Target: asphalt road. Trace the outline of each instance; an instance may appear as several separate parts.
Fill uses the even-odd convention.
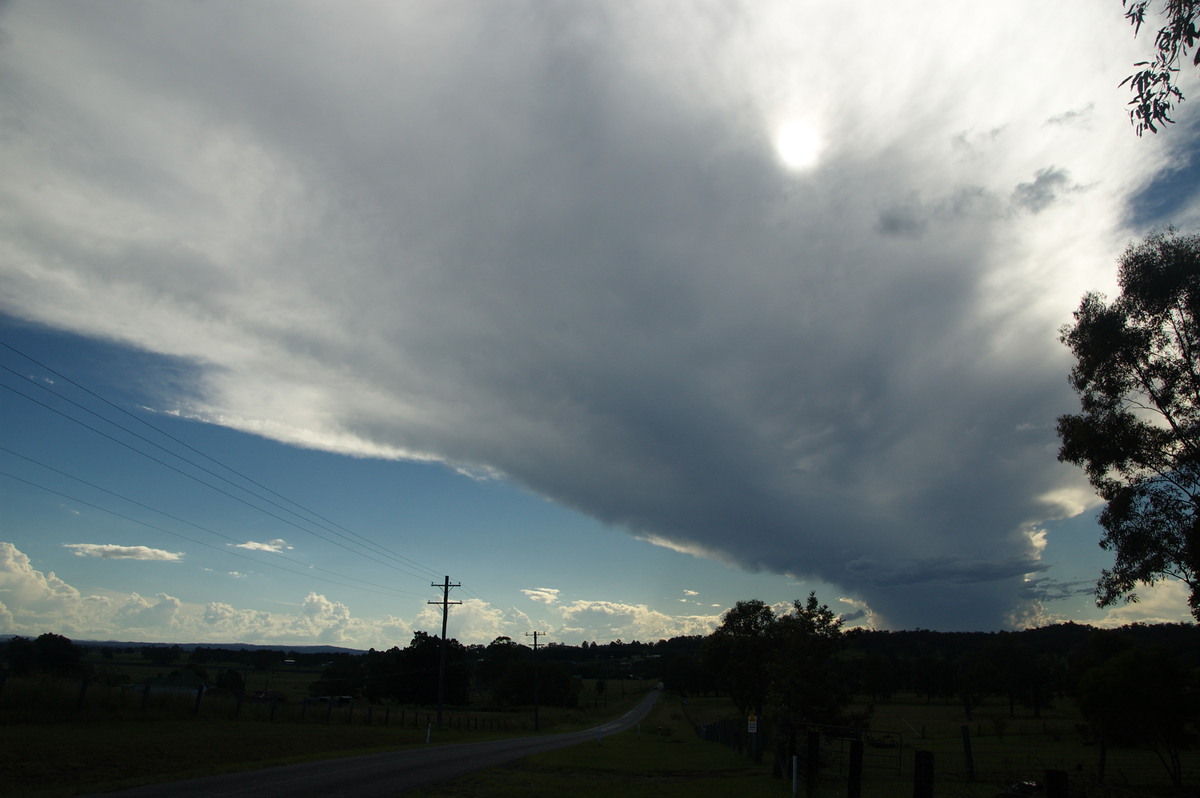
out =
[[[292,765],[178,782],[162,783],[104,794],[108,796],[170,796],[176,798],[203,796],[320,796],[324,798],[394,796],[414,787],[451,779],[473,771],[498,766],[534,754],[582,743],[631,728],[647,715],[659,697],[661,690],[653,690],[638,706],[620,718],[587,730],[569,733],[453,745],[437,746]]]

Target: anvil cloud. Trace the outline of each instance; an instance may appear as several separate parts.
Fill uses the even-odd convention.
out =
[[[1117,9],[1093,1],[893,4],[621,3],[15,3],[0,13],[0,142],[6,167],[0,187],[0,310],[13,316],[185,360],[195,367],[195,381],[163,392],[160,408],[301,446],[358,456],[438,461],[486,478],[504,479],[645,540],[746,568],[819,579],[842,588],[885,626],[995,629],[1020,608],[1026,576],[1042,572],[1040,525],[1084,510],[1091,498],[1080,476],[1055,461],[1054,419],[1073,406],[1057,332],[1085,290],[1112,288],[1115,255],[1138,234],[1128,206],[1174,157],[1170,140],[1133,137],[1118,84],[1139,52]],[[811,153],[779,152],[779,132],[810,134]],[[573,614],[613,613],[612,604],[572,604]],[[556,592],[538,587],[529,597],[550,604]],[[1176,220],[1197,219],[1195,200]]]

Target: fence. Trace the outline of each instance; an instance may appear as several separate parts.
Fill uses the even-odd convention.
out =
[[[770,729],[760,720],[756,734],[750,734],[745,721],[723,720],[694,726],[700,738],[720,743],[757,759],[772,753],[777,775],[788,777],[794,756],[807,790],[801,794],[816,795],[819,783],[846,785],[844,795],[871,794],[871,783],[904,782],[916,798],[976,796],[990,784],[998,791],[1037,783],[1039,796],[1050,798],[1150,798],[1168,793],[1170,782],[1158,757],[1149,747],[1109,748],[1102,758],[1099,746],[1086,741],[1074,726],[1040,722],[1000,730],[1001,723],[985,729],[982,725],[958,727],[956,735],[929,735],[914,731],[907,744],[900,733],[810,725]],[[1184,784],[1193,786],[1200,777],[1200,754],[1192,750],[1185,755]]]
[[[118,685],[53,677],[6,677],[0,672],[0,722],[45,722],[75,719],[176,719],[188,717],[275,723],[317,723],[351,725],[377,725],[423,729],[436,725],[436,712],[429,708],[376,704],[343,696],[316,697],[290,701],[281,696],[255,697],[208,688],[204,686]],[[502,732],[532,729],[530,721],[522,717],[507,717],[494,713],[456,712],[444,712],[440,728],[466,732]]]

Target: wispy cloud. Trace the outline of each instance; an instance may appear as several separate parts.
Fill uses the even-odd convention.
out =
[[[285,551],[293,550],[293,546],[287,544],[285,540],[281,539],[274,539],[266,542],[261,542],[249,541],[239,544],[227,544],[233,547],[247,550],[274,553],[282,553]]]
[[[183,560],[184,554],[180,552],[174,552],[142,546],[128,546],[112,544],[98,544],[76,543],[74,544],[63,544],[64,548],[71,550],[76,556],[103,559],[121,559],[151,561],[177,562]]]

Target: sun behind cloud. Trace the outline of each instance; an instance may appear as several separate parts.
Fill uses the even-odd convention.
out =
[[[824,143],[819,131],[811,124],[802,120],[794,119],[786,122],[777,128],[773,137],[773,143],[777,156],[786,167],[796,171],[808,169],[816,165],[822,152]]]

